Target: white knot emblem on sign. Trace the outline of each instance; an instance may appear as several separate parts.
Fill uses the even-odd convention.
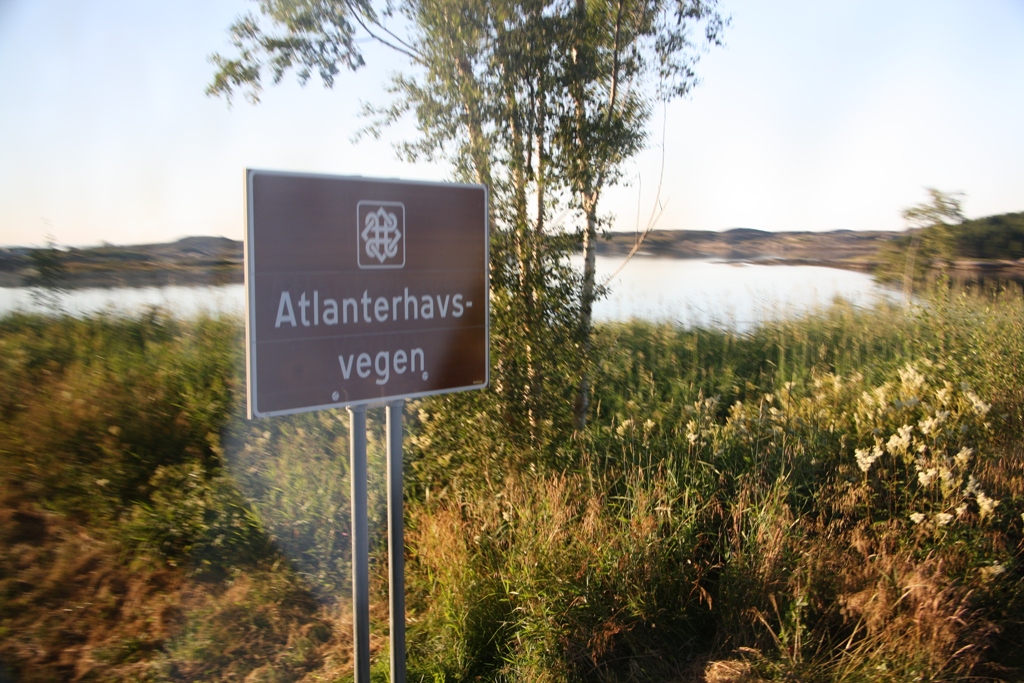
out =
[[[359,243],[358,260],[360,268],[403,268],[405,260],[404,241],[405,216],[404,207],[401,203],[360,201],[358,209],[358,229]]]

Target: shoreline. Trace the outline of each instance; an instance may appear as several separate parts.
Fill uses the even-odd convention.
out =
[[[877,256],[884,245],[900,237],[902,233],[877,231],[789,232],[774,233],[740,228],[722,232],[656,230],[648,234],[636,256],[642,258],[720,261],[726,263],[748,263],[754,265],[823,267],[874,274],[882,263]],[[59,286],[68,289],[132,287],[193,286],[212,286],[244,283],[243,242],[220,237],[188,237],[172,243],[101,247],[61,250],[65,272]],[[955,282],[971,284],[998,281],[1010,281],[1024,285],[1024,260],[986,260],[958,259],[949,265],[947,272]],[[0,248],[0,288],[28,287],[34,272],[29,248]],[[607,257],[626,257],[635,245],[636,233],[608,233],[598,245],[597,254]]]

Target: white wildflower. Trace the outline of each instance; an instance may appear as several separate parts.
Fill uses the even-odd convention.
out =
[[[923,513],[915,512],[916,513],[911,513],[909,517],[914,524],[921,524],[925,520],[925,516]]]
[[[913,395],[917,395],[925,383],[925,377],[912,366],[908,364],[905,368],[899,370],[900,379],[904,389]]]
[[[956,480],[951,470],[945,467],[939,467],[939,475],[941,482],[941,489],[944,497],[946,497],[953,492],[956,484]]]
[[[1001,564],[996,563],[990,566],[980,568],[979,571],[985,579],[991,579],[1004,573],[1006,568]]]
[[[944,387],[936,391],[936,399],[940,405],[947,406],[951,402],[952,396],[951,385],[947,382]]]
[[[973,449],[964,446],[954,457],[954,461],[958,467],[965,468],[968,464],[973,453]]]
[[[966,512],[968,507],[966,503],[963,503],[955,508],[956,513],[958,517],[962,517]]]
[[[934,430],[935,432],[941,421],[936,417],[930,417],[919,421],[918,426],[922,434],[926,436],[930,435]]]
[[[973,475],[969,476],[967,487],[965,489],[967,494],[971,495],[975,495],[979,491],[979,487],[976,479]]]
[[[926,470],[920,470],[918,473],[918,478],[921,485],[927,487],[934,481],[937,474],[937,468],[930,468]]]
[[[879,407],[885,407],[889,401],[888,393],[889,389],[888,385],[884,384],[875,388],[872,392],[874,399],[874,403]]]
[[[970,401],[976,414],[983,417],[987,414],[991,407],[991,404],[986,403],[972,391],[968,389],[965,394]]]
[[[688,422],[686,430],[686,437],[690,445],[695,445],[698,439],[698,424],[692,420]]]
[[[983,519],[992,513],[999,503],[999,501],[988,496],[983,492],[979,490],[976,495],[976,500],[978,504],[980,516]]]
[[[877,446],[875,448],[869,451],[868,449],[855,449],[855,456],[858,466],[864,473],[868,473],[874,462],[879,458],[882,452]]]
[[[905,454],[910,446],[912,427],[908,425],[904,425],[898,429],[898,433],[891,436],[887,444],[887,448],[889,452],[895,455]]]
[[[949,524],[953,520],[953,515],[944,512],[942,513],[937,513],[934,518],[937,525],[941,527]]]
[[[855,459],[860,470],[867,473],[871,467],[872,461],[870,457],[868,449],[855,449]]]

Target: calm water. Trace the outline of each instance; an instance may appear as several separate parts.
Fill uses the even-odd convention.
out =
[[[659,321],[674,321],[686,325],[711,325],[739,330],[748,329],[759,322],[798,314],[829,303],[839,297],[858,305],[868,305],[880,298],[892,298],[894,294],[863,273],[811,266],[768,266],[697,260],[666,259],[636,256],[609,284],[610,294],[595,305],[595,318],[599,320],[621,320],[636,318]],[[213,287],[176,286],[139,288],[84,289],[71,291],[64,297],[64,309],[73,314],[87,314],[104,311],[116,314],[137,312],[151,306],[166,307],[185,317],[206,313],[243,316],[244,310],[244,290],[241,284]],[[0,315],[16,310],[38,310],[28,290],[15,288],[0,288]],[[604,281],[621,263],[621,257],[597,257],[599,280]]]
[[[595,305],[595,318],[602,320],[620,320],[632,318],[661,321],[674,321],[686,326],[697,325],[743,330],[764,321],[797,315],[827,305],[840,298],[860,306],[870,305],[881,299],[893,300],[898,294],[880,285],[868,274],[837,269],[811,266],[773,266],[713,261],[634,257],[618,275],[608,283],[609,294]],[[598,273],[611,274],[622,262],[621,258],[605,257],[598,259]]]
[[[63,310],[76,315],[86,315],[102,311],[117,314],[138,312],[152,306],[165,307],[183,317],[193,317],[202,313],[238,315],[242,316],[244,312],[244,287],[240,284],[219,286],[191,286],[88,288],[70,290],[62,299]],[[16,310],[33,311],[41,310],[28,290],[21,288],[0,288],[0,315]]]

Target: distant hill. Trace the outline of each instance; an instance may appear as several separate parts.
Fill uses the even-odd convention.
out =
[[[783,232],[770,232],[746,228],[737,228],[722,232],[654,230],[646,238],[637,253],[644,255],[677,258],[708,258],[776,263],[814,263],[868,271],[875,265],[879,247],[898,238],[901,233],[877,231]],[[612,232],[607,241],[599,243],[598,252],[607,255],[626,255],[633,247],[637,238],[636,233]]]
[[[222,237],[185,237],[175,242],[137,245],[105,245],[83,249],[71,248],[63,251],[61,261],[66,271],[65,284],[72,287],[107,286],[158,286],[170,284],[224,284],[242,281],[243,249],[242,242]],[[31,249],[23,248],[0,249],[0,286],[21,286],[33,272]]]
[[[214,263],[226,262],[239,263],[243,260],[243,242],[223,237],[194,236],[183,238],[174,242],[120,246],[116,245],[106,245],[91,248],[69,250],[69,259],[97,262],[112,260],[149,261],[156,262],[190,263],[198,261]]]
[[[998,215],[967,221],[954,228],[954,236],[958,253],[964,257],[975,259],[995,259],[1014,260],[1024,258],[1024,212]]]

